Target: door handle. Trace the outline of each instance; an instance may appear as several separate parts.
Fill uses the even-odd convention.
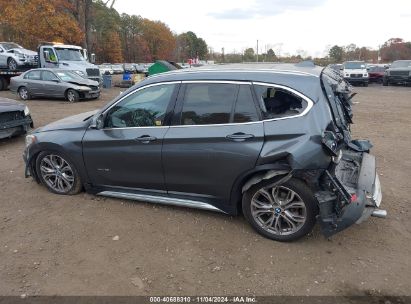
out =
[[[157,140],[157,138],[153,136],[145,135],[143,135],[137,138],[135,138],[135,140],[146,144],[151,142]]]
[[[245,140],[254,138],[254,135],[250,134],[246,134],[242,132],[238,132],[238,133],[231,134],[226,136],[227,139],[238,142],[245,141]]]

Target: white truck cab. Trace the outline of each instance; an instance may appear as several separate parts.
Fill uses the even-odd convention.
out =
[[[39,60],[39,66],[47,68],[61,68],[75,71],[75,72],[84,77],[101,83],[101,77],[99,68],[93,64],[94,60],[94,54],[91,55],[91,62],[88,61],[88,57],[87,50],[80,47],[80,46],[61,44],[63,43],[50,42],[52,43],[43,43],[38,46]]]
[[[346,81],[347,81],[352,84],[363,84],[364,86],[368,86],[369,81],[369,77],[366,65],[367,64],[363,61],[347,61],[343,63],[342,68],[342,75]]]

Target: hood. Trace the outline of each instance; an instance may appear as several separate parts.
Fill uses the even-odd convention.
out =
[[[33,133],[52,131],[66,129],[64,130],[73,129],[85,129],[90,124],[90,120],[86,119],[92,116],[98,112],[98,110],[95,110],[87,112],[68,117],[51,123],[35,130]]]
[[[364,67],[363,69],[346,69],[342,70],[345,72],[343,73],[352,74],[363,74],[367,73],[367,71]]]
[[[26,105],[11,99],[5,98],[1,98],[0,96],[0,113],[16,111],[24,111]]]
[[[36,54],[38,53],[27,49],[21,48],[13,48],[15,49],[10,49],[18,52],[19,52],[25,55],[32,56],[38,55]]]
[[[77,85],[94,86],[99,86],[99,83],[90,79],[89,79],[83,78],[85,79],[78,79],[71,81],[67,81],[65,82],[73,84]]]
[[[85,71],[86,68],[93,68],[97,69],[99,68],[95,65],[87,61],[70,61],[60,60],[59,63],[59,68],[66,69],[74,70],[78,70]]]

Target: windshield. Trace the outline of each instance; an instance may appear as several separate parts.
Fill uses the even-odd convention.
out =
[[[345,63],[344,64],[344,68],[347,69],[365,69],[365,63],[363,62],[347,62]]]
[[[23,48],[19,45],[14,43],[3,43],[2,45],[3,47],[6,51],[11,49],[18,48]]]
[[[400,68],[411,67],[411,60],[405,60],[403,61],[394,61],[391,66],[391,68]]]
[[[77,49],[67,49],[55,48],[56,52],[57,52],[57,56],[59,60],[68,61],[85,61],[85,60],[81,52],[81,50]]]
[[[72,71],[59,71],[55,74],[57,74],[59,78],[63,81],[84,80],[85,79],[76,73]]]

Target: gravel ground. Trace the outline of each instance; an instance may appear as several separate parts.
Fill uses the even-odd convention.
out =
[[[267,295],[411,295],[411,230],[409,193],[411,176],[411,88],[371,86],[367,88],[356,88],[354,137],[371,139],[375,146],[371,151],[377,156],[379,172],[384,194],[382,208],[387,208],[388,216],[385,220],[372,218],[361,225],[355,225],[328,240],[324,238],[317,227],[309,236],[295,243],[280,243],[264,239],[255,233],[242,217],[233,217],[201,211],[96,197],[85,193],[74,196],[61,196],[52,194],[31,179],[25,179],[23,174],[24,166],[21,155],[24,145],[24,136],[0,141],[0,295],[242,295],[246,294]],[[98,108],[125,89],[114,88],[103,92],[100,100],[69,104],[60,100],[33,100],[27,101],[37,128],[60,118]],[[0,92],[1,97],[17,98],[9,92]]]

